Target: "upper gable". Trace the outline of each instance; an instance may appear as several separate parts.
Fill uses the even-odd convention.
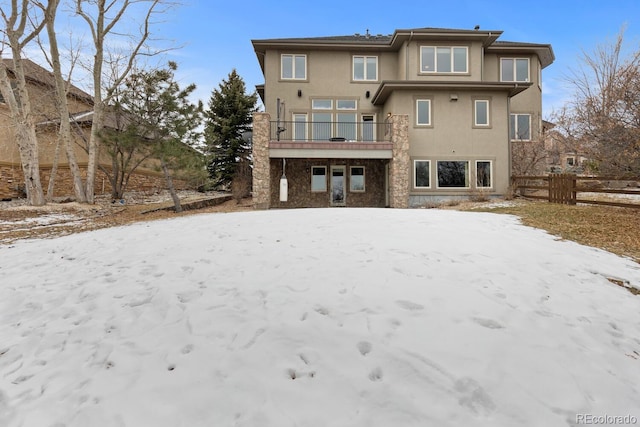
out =
[[[334,60],[337,65],[350,55],[370,53],[384,58],[384,64],[380,62],[380,68],[393,67],[396,75],[390,78],[402,80],[454,80],[501,81],[500,76],[496,73],[485,73],[485,61],[489,59],[495,62],[498,57],[510,55],[532,58],[542,69],[553,62],[554,56],[550,45],[498,41],[502,31],[476,29],[472,30],[431,28],[398,29],[391,35],[358,34],[345,36],[251,40],[265,78],[273,66],[280,67],[279,59],[276,64],[268,64],[268,54],[294,52],[309,56],[314,52],[334,53]]]

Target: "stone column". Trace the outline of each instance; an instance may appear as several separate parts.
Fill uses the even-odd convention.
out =
[[[393,157],[390,162],[389,171],[390,208],[409,208],[409,178],[411,175],[411,168],[409,154],[409,138],[408,134],[409,128],[409,120],[408,115],[394,115],[390,117],[391,129],[391,141],[393,145]]]
[[[254,209],[269,209],[271,192],[269,147],[270,135],[270,115],[267,113],[253,113],[253,120],[252,148],[253,164],[253,182],[252,184]]]

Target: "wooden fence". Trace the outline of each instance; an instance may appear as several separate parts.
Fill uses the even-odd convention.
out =
[[[640,208],[640,177],[629,178],[582,176],[571,174],[551,174],[539,176],[512,176],[512,184],[516,194],[527,198],[547,200],[552,203],[568,204],[573,205],[580,203],[635,208]],[[628,202],[619,200],[623,198],[618,195],[632,195],[637,197],[630,197]]]

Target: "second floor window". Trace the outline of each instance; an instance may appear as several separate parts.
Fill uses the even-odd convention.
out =
[[[501,81],[506,82],[530,82],[529,73],[529,58],[501,58]]]
[[[282,54],[281,57],[281,79],[302,80],[306,80],[306,55],[292,54]]]
[[[531,116],[528,114],[510,114],[510,140],[516,140],[527,141],[531,140]]]
[[[468,73],[468,47],[421,46],[420,73]]]
[[[358,81],[366,81],[368,80],[373,81],[377,80],[377,57],[373,56],[353,56],[353,80]]]
[[[431,99],[417,99],[416,102],[416,125],[421,126],[431,126]]]
[[[346,141],[352,141],[357,139],[358,128],[357,117],[357,101],[346,99],[312,99],[312,119],[313,125],[311,131],[311,139],[314,141],[336,139],[340,139]]]
[[[474,100],[474,107],[475,111],[474,116],[474,126],[481,127],[485,127],[490,125],[489,120],[489,100]]]

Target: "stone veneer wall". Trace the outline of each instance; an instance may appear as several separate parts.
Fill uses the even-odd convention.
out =
[[[20,165],[0,165],[0,199],[7,199],[23,197],[21,189],[24,188],[23,175]],[[164,177],[161,173],[155,173],[151,171],[140,171],[131,175],[126,191],[133,191],[152,192],[166,188],[166,183]],[[57,171],[54,192],[54,197],[74,197],[73,183],[71,173],[68,167],[60,166]],[[103,172],[99,170],[96,176],[96,180],[94,191],[96,195],[111,194],[111,186],[107,177]],[[43,186],[43,190],[46,194],[51,168],[42,167],[41,170],[41,181]],[[188,183],[180,180],[174,180],[174,185],[176,189],[184,189],[188,188]],[[84,179],[86,176],[86,167],[82,171]]]
[[[385,207],[385,166],[388,160],[366,159],[286,159],[286,174],[288,185],[288,202],[280,202],[279,186],[282,173],[283,163],[281,158],[275,158],[270,161],[271,169],[271,184],[272,192],[270,202],[271,208],[331,207],[331,166],[345,166],[345,207]],[[327,187],[326,191],[318,192],[311,192],[311,166],[325,166],[327,174],[326,181]],[[350,166],[361,166],[365,168],[365,192],[350,192]]]
[[[255,209],[269,209],[271,197],[271,181],[269,152],[270,130],[270,115],[267,113],[254,113],[253,118],[252,154],[253,160],[253,203]]]
[[[409,153],[409,138],[408,133],[409,127],[409,120],[408,115],[395,115],[390,117],[391,127],[391,140],[393,144],[393,158],[390,162],[389,173],[390,208],[409,208],[409,178],[411,174],[411,169]]]
[[[0,164],[0,200],[16,198],[20,196],[21,194],[20,188],[24,188],[23,176],[21,166],[19,165],[4,165]]]

